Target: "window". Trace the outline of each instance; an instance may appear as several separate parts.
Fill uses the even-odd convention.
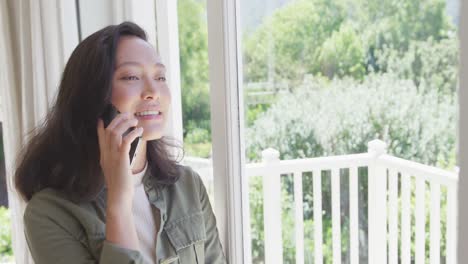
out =
[[[244,146],[237,161],[223,160],[231,167],[242,163],[242,179],[228,168],[228,200],[244,189],[241,206],[229,200],[228,216],[242,211],[244,259],[257,263],[271,263],[281,258],[285,262],[362,262],[377,263],[381,260],[422,261],[442,258],[451,263],[455,258],[456,190],[458,175],[456,168],[456,138],[458,67],[458,2],[454,1],[296,1],[240,1],[236,4],[208,2],[209,33],[218,34],[225,32],[222,37],[209,36],[211,73],[219,80],[211,80],[212,88],[223,83],[228,87],[223,99],[229,110],[223,112],[226,121],[216,121],[218,113],[213,113],[214,123],[228,139],[227,157],[236,156],[236,139]],[[228,232],[235,233],[236,228],[229,225]],[[217,132],[213,131],[215,151]],[[212,95],[224,95],[220,92],[212,91]],[[227,122],[231,128],[222,128]],[[235,131],[242,131],[238,138]]]
[[[221,1],[217,0],[141,1],[100,1],[79,0],[75,3],[79,10],[78,25],[82,39],[102,26],[131,19],[144,27],[168,66],[175,108],[170,131],[184,139],[186,151],[185,163],[191,166],[202,176],[216,210],[221,237],[230,263],[317,263],[380,263],[386,261],[408,263],[440,260],[444,263],[455,263],[458,171],[456,123],[458,119],[458,41],[460,0],[306,0],[255,0]],[[73,35],[66,45],[75,47]]]
[[[183,137],[185,153],[184,162],[187,165],[192,167],[201,177],[207,189],[212,205],[215,203],[214,196],[213,184],[212,161],[211,157],[212,153],[210,107],[210,96],[208,62],[208,43],[206,9],[206,1],[184,0],[179,0],[177,3],[179,27],[179,40],[182,102],[183,128]]]

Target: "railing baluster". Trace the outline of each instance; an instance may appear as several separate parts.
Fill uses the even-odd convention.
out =
[[[431,199],[430,222],[430,264],[440,264],[440,185],[437,183],[431,182],[430,187],[431,185]]]
[[[457,218],[457,187],[455,183],[451,185],[447,186],[447,214],[446,233],[446,244],[447,264],[456,264],[457,255],[456,242],[457,236],[456,232]]]
[[[401,201],[402,207],[401,222],[401,244],[402,264],[411,264],[411,212],[410,208],[411,202],[411,177],[406,173],[402,173],[401,182]]]
[[[339,169],[334,168],[332,171],[331,183],[332,195],[332,228],[333,250],[333,264],[341,264],[341,222],[340,203],[341,205],[340,196],[340,173]]]
[[[387,264],[387,200],[387,167],[379,161],[386,156],[386,144],[382,141],[378,140],[374,140],[368,143],[368,152],[375,160],[368,165],[368,235],[369,239],[368,244],[368,253],[369,263]]]
[[[425,264],[425,224],[426,220],[425,203],[425,180],[421,177],[416,177],[416,211],[415,220],[416,224],[415,228],[416,232],[415,245],[415,250],[416,264]]]
[[[302,176],[302,172],[296,171],[294,174],[294,192],[295,214],[295,231],[296,253],[296,264],[304,264],[304,232],[303,209],[303,191]]]
[[[265,249],[265,263],[267,264],[278,263],[278,259],[282,262],[283,258],[282,227],[281,218],[282,214],[281,209],[281,174],[273,170],[269,170],[263,177],[264,207],[264,227]],[[276,165],[279,161],[279,152],[273,149],[269,149],[262,151],[262,159],[265,165]]]
[[[388,217],[389,225],[389,264],[398,264],[398,172],[392,169],[389,173],[389,213]]]
[[[323,239],[322,232],[323,234],[322,219],[322,193],[321,174],[321,170],[315,169],[313,172],[313,208],[314,214],[313,212],[314,222],[314,248],[315,262],[313,263],[319,264],[323,264],[323,246],[322,248]]]
[[[359,264],[359,202],[358,204],[359,199],[358,195],[359,193],[359,189],[358,168],[353,166],[350,170],[350,176],[349,180],[350,190],[350,260],[351,264]]]

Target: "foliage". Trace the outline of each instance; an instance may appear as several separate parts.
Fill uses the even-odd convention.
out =
[[[264,263],[264,231],[263,192],[262,177],[250,177],[250,205],[252,252],[252,263]],[[283,254],[283,263],[294,263],[295,259],[296,247],[295,243],[294,202],[296,198],[291,195],[294,184],[292,175],[282,175],[281,178],[282,234]],[[331,199],[331,193],[327,191],[331,189],[330,172],[322,172],[322,220],[323,236],[322,247],[324,260],[325,264],[331,262],[333,257],[333,251]],[[304,204],[304,249],[305,263],[314,263],[314,239],[313,200],[311,195],[312,191],[312,173],[305,173],[303,176],[303,188],[305,196],[302,197]],[[344,260],[349,259],[349,203],[342,203],[341,208],[341,225],[342,258]],[[360,234],[361,252],[360,261],[366,263],[367,261],[366,249],[367,239],[367,222],[364,226],[360,226]],[[348,172],[341,174],[342,181],[341,184],[342,196],[349,196],[349,192],[344,191],[349,189]],[[360,189],[363,193],[362,187],[367,191],[366,176],[360,171],[359,176],[365,184],[360,184]],[[367,208],[361,200],[365,197],[359,197],[361,206],[359,213],[367,212]],[[367,213],[359,217],[367,218]]]
[[[184,142],[185,146],[185,150],[192,156],[198,157],[207,158],[211,156],[211,141],[209,133],[206,129],[195,128],[186,135]]]
[[[262,263],[264,259],[264,230],[263,219],[264,215],[263,208],[263,186],[261,177],[250,177],[249,192],[250,214],[251,221],[252,259],[252,263]]]
[[[246,106],[247,109],[246,114],[247,114],[246,118],[246,122],[248,127],[252,125],[257,120],[258,116],[264,112],[268,109],[270,105],[268,104],[257,104],[253,106]]]
[[[440,243],[440,253],[442,257],[447,256],[446,240],[447,216],[447,188],[443,186],[440,190],[440,230],[442,230],[439,243]],[[430,184],[426,182],[425,185],[425,230],[430,230],[430,224],[431,192],[431,188]],[[412,192],[410,197],[411,203],[410,208],[411,212],[416,212],[416,182],[413,178],[410,183]],[[431,243],[429,235],[425,235],[425,259],[428,260],[430,259],[430,247]],[[411,245],[411,256],[416,256],[416,243],[414,242]],[[411,240],[415,241],[416,235],[416,228],[411,228]],[[412,223],[416,223],[416,218],[415,214],[411,214],[410,219]],[[398,222],[399,237],[401,237],[401,221]],[[402,200],[400,196],[399,202],[401,207]],[[401,219],[401,211],[399,211],[399,219]]]
[[[396,72],[402,79],[412,79],[417,87],[429,90],[435,88],[449,93],[456,89],[457,50],[456,29],[450,22],[446,13],[444,0],[430,0],[422,1],[406,0],[402,1],[392,0],[383,1],[373,0],[295,0],[278,9],[257,28],[245,34],[243,44],[244,82],[266,81],[280,82],[285,80],[292,84],[293,89],[303,81],[303,75],[311,73],[315,76],[363,78],[368,70],[380,72]],[[183,0],[178,2],[181,67],[181,75],[184,133],[184,138],[196,129],[205,129],[211,136],[208,77],[207,28],[204,9],[205,1]],[[258,114],[258,108],[252,106],[247,113],[249,125]]]
[[[340,77],[349,76],[359,79],[365,74],[365,69],[373,71],[385,70],[382,66],[377,63],[378,58],[375,53],[383,49],[389,49],[403,53],[407,51],[413,41],[425,41],[431,39],[437,42],[455,35],[455,26],[451,24],[446,13],[444,0],[430,0],[422,1],[406,0],[402,1],[392,0],[383,1],[373,0],[338,0],[334,1],[318,0],[298,0],[289,2],[285,7],[279,9],[269,17],[254,31],[244,36],[244,82],[257,82],[267,80],[274,82],[286,80],[293,84],[300,82],[304,74],[310,74],[327,76],[331,78],[336,75]]]
[[[329,78],[351,76],[357,79],[362,79],[366,73],[366,68],[364,63],[365,59],[365,53],[364,46],[360,37],[356,31],[351,25],[343,23],[338,31],[333,32],[331,36],[323,43],[320,54],[317,61],[320,66],[320,72]]]
[[[11,237],[11,230],[10,213],[8,209],[4,207],[0,207],[0,262],[4,261],[8,261],[12,259],[13,257],[13,253]]]
[[[385,141],[388,145],[388,152],[393,155],[427,164],[436,164],[439,156],[447,158],[455,145],[456,108],[453,97],[438,95],[437,91],[428,91],[422,94],[411,81],[402,80],[392,74],[370,75],[361,83],[351,79],[324,81],[314,81],[305,84],[294,93],[281,98],[264,113],[247,132],[246,143],[249,160],[259,160],[260,150],[273,146],[281,152],[281,158],[288,159],[357,153],[367,152],[367,143],[376,138]]]
[[[402,51],[407,50],[411,41],[425,41],[429,38],[439,41],[454,33],[455,27],[450,22],[446,10],[446,0],[426,0],[422,1],[408,0],[388,0],[384,1],[374,0],[347,0],[347,6],[350,11],[349,21],[356,21],[363,35],[370,48],[380,49],[386,47]]]
[[[273,146],[280,151],[282,159],[290,159],[367,152],[367,143],[377,137],[388,143],[388,152],[396,156],[433,165],[442,164],[449,166],[454,163],[456,107],[453,103],[453,97],[439,95],[437,91],[419,91],[412,81],[400,79],[393,74],[374,74],[368,76],[362,83],[353,79],[327,81],[318,79],[305,84],[290,95],[281,98],[259,117],[252,127],[247,129],[247,152],[251,161],[258,161],[260,150]],[[365,207],[360,210],[360,241],[365,244],[361,249],[361,258],[366,259],[367,239],[361,232],[367,233],[367,216],[362,212],[367,212],[367,198],[359,197],[360,203]],[[331,260],[331,215],[326,213],[323,217],[324,242],[323,251],[325,259]],[[324,177],[322,181],[322,198],[324,211],[331,207],[331,195],[329,177]],[[347,258],[348,238],[348,215],[342,217],[342,248],[343,259]],[[294,241],[285,236],[283,240],[285,263],[294,261]],[[294,228],[291,211],[283,206],[283,228],[290,234]],[[304,212],[306,223],[310,224],[313,207],[311,195],[305,195],[304,200],[305,205]],[[284,182],[283,187],[283,202],[292,205],[291,197],[293,192],[290,190],[293,183]],[[348,194],[342,193],[342,213],[349,205]],[[252,230],[263,229],[259,222],[264,220],[255,218],[252,221]],[[367,193],[367,182],[361,177],[360,193]],[[254,213],[262,205],[251,199],[251,209]],[[311,236],[305,225],[305,244],[311,244]],[[304,190],[311,190],[311,181],[304,179]],[[262,246],[256,242],[252,241],[252,246]],[[313,252],[305,252],[306,257],[314,254]],[[348,190],[348,186],[342,186],[341,191]],[[258,190],[250,190],[251,197]],[[442,219],[442,227],[446,220]]]
[[[182,108],[183,113],[184,137],[199,137],[195,135],[190,136],[191,133],[199,134],[201,129],[205,132],[201,132],[209,136],[202,138],[204,141],[188,142],[186,146],[188,146],[187,151],[189,155],[197,155],[201,153],[202,157],[206,155],[207,144],[209,144],[211,136],[210,117],[210,103],[208,73],[208,52],[206,15],[204,11],[205,2],[191,0],[180,0],[178,3],[179,27],[180,60],[181,74]],[[202,148],[200,150],[191,151]]]
[[[268,83],[274,87],[285,82],[291,93],[279,95],[267,104],[252,104],[246,101],[246,153],[248,161],[260,161],[260,151],[268,147],[274,147],[280,151],[282,159],[290,159],[367,152],[367,143],[377,137],[388,144],[388,153],[399,157],[445,168],[452,169],[456,162],[455,140],[457,75],[458,63],[458,41],[455,26],[451,24],[446,14],[446,0],[333,0],[291,0],[284,6],[277,9],[256,28],[244,30],[243,40],[243,83]],[[189,154],[208,155],[210,131],[206,21],[201,7],[204,1],[180,0],[179,7],[182,83],[184,115],[184,135]],[[253,177],[249,186],[252,232],[252,254],[254,263],[263,263],[263,203],[261,177]],[[292,181],[283,176],[282,207],[284,263],[293,262],[295,249],[293,235]],[[331,260],[331,249],[330,182],[323,180],[323,228],[325,261]],[[306,260],[309,264],[313,258],[313,209],[312,197],[304,191],[304,203]],[[367,199],[361,193],[367,194],[367,185],[360,183],[360,231],[367,230],[367,217],[361,213],[367,211]],[[347,253],[346,235],[348,230],[343,228],[343,260]],[[367,249],[367,241],[360,232],[361,253]],[[441,215],[445,214],[445,194],[443,190]],[[304,189],[311,189],[311,181],[304,181]],[[347,226],[347,216],[342,217],[343,226]],[[346,208],[348,202],[345,198],[341,204]]]
[[[345,11],[338,1],[318,0],[311,1],[299,0],[290,3],[274,12],[270,17],[266,18],[264,23],[252,34],[244,37],[244,54],[243,58],[244,68],[244,82],[252,82],[268,80],[275,82],[286,80],[290,83],[301,79],[304,74],[318,72],[321,66],[317,62],[320,55],[320,50],[325,40],[335,31],[339,29],[345,15]]]
[[[413,82],[420,91],[438,91],[439,94],[445,96],[455,96],[458,83],[458,67],[459,63],[458,38],[452,37],[438,41],[430,38],[426,41],[410,41],[408,50],[403,52],[395,49],[385,48],[375,53],[378,63],[384,71],[395,73],[399,78],[404,79],[412,80]]]

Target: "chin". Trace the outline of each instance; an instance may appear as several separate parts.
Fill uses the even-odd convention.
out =
[[[162,133],[154,133],[147,135],[145,133],[142,137],[143,140],[148,141],[157,140],[162,138],[163,137]]]

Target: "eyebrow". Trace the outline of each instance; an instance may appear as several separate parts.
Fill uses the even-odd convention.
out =
[[[127,61],[127,62],[122,63],[116,66],[116,70],[117,69],[124,66],[129,65],[138,66],[142,66],[142,64],[138,62],[131,61]],[[158,62],[154,64],[156,66],[160,68],[166,69],[165,65],[159,62]]]

